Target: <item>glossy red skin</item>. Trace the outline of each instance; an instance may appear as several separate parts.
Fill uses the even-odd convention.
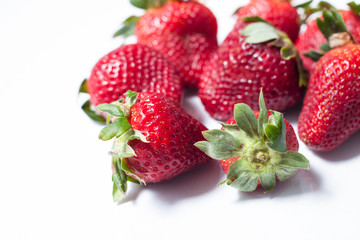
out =
[[[232,116],[234,104],[239,103],[247,103],[253,110],[258,110],[258,102],[260,90],[262,87],[267,107],[274,110],[282,111],[291,107],[298,103],[303,93],[303,89],[299,87],[297,66],[295,59],[285,60],[280,56],[280,48],[268,46],[267,43],[255,44],[251,44],[245,43],[245,37],[240,33],[245,24],[238,21],[233,31],[227,37],[213,56],[208,66],[205,68],[199,84],[199,96],[207,111],[213,118],[220,120],[225,120]]]
[[[304,68],[310,72],[312,71],[316,63],[309,58],[304,56],[303,54],[311,51],[312,50],[320,51],[320,46],[326,43],[326,39],[317,27],[316,18],[308,23],[305,31],[299,35],[295,45],[300,55],[303,62]],[[351,11],[339,11],[343,18],[344,22],[347,27],[349,31],[353,36],[357,42],[360,42],[360,17],[356,14]]]
[[[217,22],[215,17],[211,11],[201,3],[190,1],[186,2],[177,1],[166,3],[163,7],[156,9],[149,9],[139,20],[135,29],[135,34],[139,43],[145,44],[157,50],[167,56],[170,60],[174,62],[178,70],[184,77],[184,83],[185,87],[193,88],[197,88],[199,78],[205,65],[208,63],[210,56],[214,53],[218,46],[217,39]]]
[[[162,94],[175,102],[175,103],[180,104],[183,88],[182,82],[173,64],[164,55],[153,49],[147,46],[139,44],[131,44],[122,46],[104,56],[97,62],[92,71],[91,75],[87,81],[87,85],[90,96],[90,101],[95,107],[99,104],[112,102],[123,97],[124,93],[128,90],[139,92],[145,91],[150,92],[156,92]]]
[[[298,36],[300,28],[300,22],[298,13],[295,7],[292,6],[288,1],[280,0],[251,0],[250,3],[240,8],[237,13],[239,22],[240,20],[241,22],[243,17],[252,16],[256,16],[260,17],[274,25],[277,28],[287,33],[291,40],[295,42]]]
[[[205,140],[202,135],[202,131],[207,130],[203,125],[175,104],[162,96],[152,93],[140,93],[137,102],[131,107],[130,123],[132,128],[141,131],[147,138],[150,143],[145,143],[138,140],[133,140],[129,142],[130,146],[134,149],[137,156],[129,158],[126,161],[130,169],[139,177],[143,179],[147,182],[156,182],[165,181],[202,164],[211,159],[208,156],[194,146],[195,142]]]
[[[330,151],[342,144],[346,139],[360,128],[360,46],[351,44],[344,47],[331,50],[316,64],[309,81],[309,87],[306,94],[302,110],[299,118],[298,129],[300,139],[310,148],[317,151]]]
[[[296,134],[293,128],[289,122],[285,119],[284,120],[284,121],[286,125],[286,143],[288,150],[297,152],[299,148],[299,145]],[[227,174],[230,167],[238,158],[239,157],[233,157],[226,160],[221,160],[220,163],[223,170],[226,174]],[[227,124],[235,125],[236,123],[234,117],[232,117],[226,121],[226,125]],[[260,111],[253,111],[257,119]],[[270,116],[271,114],[269,111],[268,115]],[[258,182],[258,187],[260,183],[261,182]]]

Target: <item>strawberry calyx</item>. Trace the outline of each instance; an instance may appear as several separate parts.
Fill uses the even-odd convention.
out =
[[[355,39],[348,30],[344,22],[341,14],[335,9],[330,10],[324,10],[322,13],[323,19],[319,18],[316,19],[318,28],[327,40],[327,43],[320,46],[321,51],[309,50],[311,51],[303,55],[315,61],[318,61],[324,54],[332,49],[339,47],[342,47],[349,44],[356,43]]]
[[[335,9],[335,7],[329,3],[325,1],[321,1],[314,7],[312,6],[313,0],[311,0],[306,2],[295,6],[295,8],[300,9],[301,11],[300,18],[301,24],[305,24],[312,14],[322,11],[327,10]]]
[[[90,100],[86,100],[81,107],[84,113],[91,119],[96,122],[104,124],[106,122],[104,117],[97,112],[94,108],[90,102]],[[84,79],[80,85],[78,92],[79,94],[82,93],[88,94],[87,79]]]
[[[202,141],[195,143],[197,147],[209,156],[217,160],[225,160],[235,157],[235,162],[230,166],[226,180],[221,183],[225,183],[242,191],[250,192],[256,190],[259,181],[266,192],[272,191],[276,184],[276,179],[284,181],[295,174],[300,169],[309,169],[309,161],[300,153],[288,150],[286,144],[286,126],[282,113],[270,110],[271,115],[269,116],[264,100],[262,90],[259,99],[260,112],[257,120],[252,109],[247,105],[243,103],[236,104],[234,108],[234,117],[236,125],[221,124],[224,130],[218,129],[203,131],[203,136],[208,141]]]
[[[265,20],[259,17],[255,16],[256,17],[244,17],[243,20],[245,22],[250,22],[247,26],[242,29],[241,33],[246,37],[245,42],[252,44],[256,44],[268,42],[268,46],[272,46],[280,48],[281,57],[285,60],[295,59],[297,66],[299,78],[299,86],[307,86],[307,82],[308,77],[305,71],[299,54],[294,44],[286,33],[276,28],[272,24]]]
[[[349,8],[350,6],[351,11],[360,16],[360,4],[358,4],[352,1],[353,2],[348,3]]]
[[[138,93],[131,91],[127,91],[125,101],[122,99],[109,104],[101,104],[97,106],[97,109],[107,114],[107,126],[100,130],[99,139],[106,141],[115,138],[114,143],[110,154],[112,157],[112,168],[113,176],[112,174],[113,186],[113,198],[115,202],[119,202],[125,195],[127,190],[127,182],[129,181],[142,184],[146,184],[144,180],[135,175],[133,171],[131,171],[126,162],[126,158],[136,156],[134,149],[127,143],[134,139],[138,139],[144,142],[148,142],[145,136],[139,131],[131,128],[129,121],[131,107],[135,104],[138,96]]]

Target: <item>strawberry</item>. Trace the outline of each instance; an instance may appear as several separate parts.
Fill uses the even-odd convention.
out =
[[[197,88],[198,82],[204,66],[206,66],[210,57],[218,47],[217,38],[217,22],[215,17],[211,11],[204,5],[195,1],[175,1],[165,0],[161,1],[151,0],[138,0],[135,6],[146,9],[146,13],[140,17],[130,17],[125,23],[125,31],[120,28],[120,33],[114,34],[117,36],[127,34],[134,31],[139,43],[147,45],[166,55],[170,60],[174,62],[178,70],[184,77],[184,87]]]
[[[297,152],[299,145],[294,131],[290,124],[284,119],[282,113],[266,109],[265,102],[261,91],[259,99],[259,103],[260,111],[254,111],[247,105],[243,103],[236,104],[234,108],[234,116],[222,125],[223,130],[210,130],[202,132],[207,141],[198,141],[195,145],[211,157],[219,161],[228,178],[223,182],[242,191],[253,191],[260,185],[264,188],[266,192],[270,191],[276,186],[276,179],[283,181],[287,179],[296,173],[298,169],[309,169],[309,161],[301,154]]]
[[[243,17],[257,16],[269,22],[273,25],[280,30],[285,32],[290,38],[294,43],[297,38],[300,28],[300,22],[298,13],[296,8],[291,5],[290,1],[282,0],[251,0],[248,4],[242,7],[237,11],[238,21],[242,21]]]
[[[101,130],[99,137],[103,140],[108,140],[115,138],[113,147],[111,153],[113,160],[113,172],[114,190],[113,194],[115,202],[120,200],[126,191],[127,185],[126,181],[136,181],[143,183],[167,181],[177,176],[182,173],[207,162],[210,158],[203,153],[193,145],[196,142],[204,139],[201,133],[206,128],[172,101],[160,94],[147,92],[137,93],[128,90],[125,101],[117,101],[110,104],[102,104],[98,106],[98,109],[113,117],[113,122]]]
[[[248,104],[252,108],[256,110],[258,106],[257,101],[260,89],[263,88],[265,98],[269,107],[273,109],[281,111],[289,108],[298,103],[301,98],[303,90],[299,85],[305,85],[305,77],[302,71],[300,60],[296,50],[291,41],[284,32],[278,30],[264,20],[254,17],[246,20],[257,21],[250,24],[239,22],[235,25],[234,29],[226,38],[212,58],[209,64],[205,69],[199,84],[199,96],[209,114],[216,119],[223,120],[227,119],[232,115],[234,104],[241,102]]]
[[[300,55],[303,62],[304,68],[310,72],[314,69],[316,62],[306,56],[310,56],[307,53],[311,51],[320,51],[323,44],[326,44],[327,41],[320,30],[317,25],[317,20],[315,19],[311,21],[306,25],[306,30],[300,34],[297,40],[295,45],[298,50]],[[353,10],[349,11],[343,10],[339,11],[343,19],[343,20],[349,31],[357,42],[360,42],[360,8],[353,4],[349,4]]]
[[[83,108],[88,113],[96,118],[96,114],[92,113],[89,108],[90,103],[94,106],[104,103],[109,103],[122,97],[127,90],[131,89],[135,91],[139,91],[156,92],[165,96],[173,101],[178,105],[181,100],[183,88],[180,77],[172,63],[164,55],[153,49],[147,46],[139,44],[134,44],[130,45],[125,45],[107,54],[96,63],[88,80],[82,84],[86,86],[87,91],[90,95],[90,102],[85,103]]]
[[[317,151],[329,151],[334,149],[343,143],[352,134],[359,130],[360,126],[360,89],[359,85],[360,79],[360,46],[353,43],[354,40],[344,24],[341,20],[341,15],[334,11],[323,13],[328,17],[324,21],[318,20],[319,26],[324,33],[331,33],[325,36],[329,41],[327,48],[334,48],[324,54],[316,64],[312,72],[309,82],[309,87],[306,94],[302,110],[299,117],[298,131],[300,139],[310,148]],[[326,26],[338,26],[339,33],[333,33],[333,29],[327,29]]]

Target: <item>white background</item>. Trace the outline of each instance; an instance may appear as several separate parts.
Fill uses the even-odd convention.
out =
[[[285,183],[279,183],[273,192],[265,194],[260,190],[253,193],[242,193],[225,185],[216,187],[225,177],[218,163],[213,161],[168,182],[153,184],[144,187],[130,184],[127,198],[120,204],[112,203],[112,188],[109,151],[111,143],[98,140],[97,136],[102,126],[95,124],[80,111],[83,96],[78,97],[77,93],[80,82],[89,75],[92,67],[100,57],[119,46],[122,41],[110,38],[122,21],[131,14],[139,14],[143,12],[131,7],[127,0],[65,0],[61,1],[21,0],[0,0],[0,137],[0,239],[191,239],[328,239],[359,239],[358,232],[359,225],[360,133],[356,134],[336,150],[328,153],[316,153],[309,150],[300,142],[300,150],[311,162],[311,170],[300,172]],[[236,8],[248,1],[208,0],[207,5],[214,11],[219,23],[219,42],[223,40],[236,20],[230,16]],[[219,128],[218,124],[207,115],[197,97],[187,93],[183,105],[186,110],[210,128]],[[300,106],[284,113],[296,130]],[[345,4],[337,0],[337,7]]]

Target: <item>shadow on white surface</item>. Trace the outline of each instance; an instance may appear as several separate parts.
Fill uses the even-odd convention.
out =
[[[189,198],[196,197],[215,189],[217,185],[225,176],[222,171],[220,165],[217,161],[213,160],[207,163],[181,175],[169,181],[158,183],[153,184],[149,184],[140,191],[150,191],[155,194],[158,199],[164,202],[169,204],[173,204],[184,199]]]
[[[299,171],[292,177],[283,183],[278,181],[274,190],[268,193],[264,193],[264,191],[261,187],[257,188],[254,192],[246,193],[248,192],[239,192],[239,201],[259,199],[269,198],[267,199],[283,198],[297,196],[303,194],[315,192],[321,190],[321,180],[318,174],[312,169],[308,171],[304,170]]]

